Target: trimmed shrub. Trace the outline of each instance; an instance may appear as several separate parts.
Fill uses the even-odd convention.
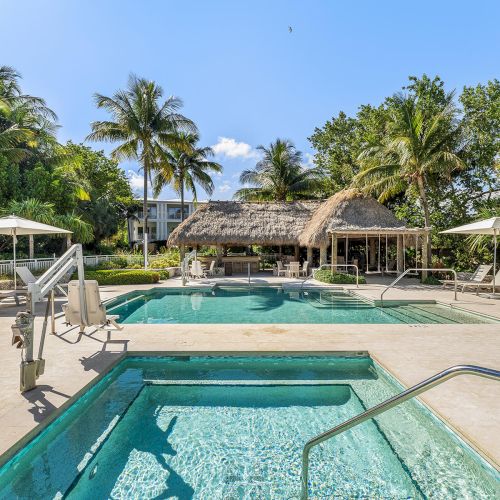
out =
[[[157,271],[160,277],[160,280],[167,280],[169,277],[169,271],[165,270],[159,270]]]
[[[160,274],[154,271],[134,270],[85,270],[85,279],[92,280],[96,280],[101,285],[120,285],[143,284],[150,284],[157,283],[160,279]],[[77,280],[77,276],[75,273],[72,278]]]
[[[442,282],[435,276],[431,274],[432,275],[427,276],[427,278],[421,280],[421,283],[427,285],[434,285],[439,286],[437,285],[442,285]]]
[[[96,266],[93,269],[100,270],[123,269],[128,267],[128,264],[127,259],[123,258],[120,258],[109,261],[105,261],[101,262]]]
[[[334,272],[333,273],[329,270],[325,269],[321,269],[314,273],[314,278],[319,281],[330,284],[356,284],[356,276],[354,275],[344,273]],[[359,276],[359,284],[366,284],[366,280],[363,276]]]

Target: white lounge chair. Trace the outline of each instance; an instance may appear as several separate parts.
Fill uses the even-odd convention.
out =
[[[38,278],[34,276],[29,268],[24,266],[14,268],[17,274],[21,279],[24,284],[26,289],[30,283],[35,283]],[[61,294],[66,296],[67,294],[61,286],[61,284],[57,284],[55,287]]]
[[[92,280],[85,280],[85,290],[87,317],[83,318],[80,306],[80,283],[76,280],[68,282],[68,302],[61,306],[65,315],[65,321],[67,325],[80,325],[80,331],[83,333],[85,327],[96,327],[100,330],[104,330],[108,332],[108,340],[112,330],[123,330],[122,326],[116,323],[116,319],[118,319],[119,315],[107,315],[105,306],[101,301],[99,291],[98,281]]]
[[[485,289],[489,290],[489,289],[493,290],[493,280],[492,278],[489,282],[469,283],[463,285],[462,288],[462,292],[466,289],[474,289],[474,287],[476,291],[476,295],[478,295],[480,289]],[[499,290],[500,290],[500,270],[498,270],[495,276],[495,288]]]
[[[490,270],[491,270],[492,266],[491,264],[484,264],[479,266],[470,277],[469,279],[465,280],[457,280],[457,286],[462,287],[462,293],[464,290],[465,286],[477,284],[483,282]],[[443,280],[443,287],[446,287],[446,285],[454,286],[456,280]]]

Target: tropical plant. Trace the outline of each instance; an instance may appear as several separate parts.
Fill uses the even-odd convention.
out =
[[[445,179],[451,181],[452,172],[463,168],[464,164],[458,153],[461,143],[461,128],[456,122],[456,109],[453,103],[453,93],[447,93],[444,104],[432,112],[420,102],[417,96],[399,93],[390,98],[389,117],[386,127],[386,134],[378,145],[366,147],[359,157],[361,169],[354,179],[354,184],[368,192],[378,195],[379,201],[385,202],[398,195],[412,190],[417,194],[423,213],[425,226],[430,228],[431,222],[428,195],[429,186]],[[430,259],[430,241],[427,250]]]
[[[182,101],[176,97],[170,97],[161,102],[164,93],[162,88],[154,82],[136,76],[132,74],[129,78],[127,89],[116,91],[112,98],[99,94],[94,95],[96,106],[109,112],[112,119],[108,121],[96,121],[91,124],[92,132],[88,135],[87,140],[98,141],[118,142],[122,143],[111,152],[112,157],[118,161],[125,159],[137,160],[142,168],[144,177],[144,198],[143,202],[144,220],[144,232],[148,233],[148,212],[147,208],[148,182],[152,173],[158,166],[158,160],[165,148],[178,143],[178,131],[183,130],[195,132],[196,128],[192,121],[177,112],[182,107]],[[144,255],[145,261],[147,252],[145,250]]]
[[[222,173],[222,166],[218,163],[208,160],[214,153],[211,147],[198,147],[199,135],[195,133],[187,133],[179,132],[178,137],[178,143],[163,149],[156,175],[153,182],[153,193],[156,198],[168,183],[180,195],[181,203],[181,221],[184,220],[185,211],[184,194],[186,189],[191,192],[196,202],[197,198],[196,184],[200,185],[209,196],[214,192],[214,184],[209,172]]]
[[[320,175],[318,170],[313,168],[306,168],[302,166],[302,153],[296,149],[291,141],[278,139],[267,147],[261,145],[256,148],[262,153],[262,157],[257,163],[254,169],[243,171],[240,176],[240,183],[252,185],[238,190],[233,197],[245,201],[287,201],[314,197],[320,181]]]

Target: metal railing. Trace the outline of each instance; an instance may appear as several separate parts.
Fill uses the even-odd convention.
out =
[[[312,448],[323,442],[368,420],[408,400],[413,398],[426,391],[456,376],[463,375],[473,375],[500,381],[500,371],[492,369],[471,365],[459,365],[449,368],[437,374],[398,394],[354,417],[315,437],[307,442],[303,448],[302,459],[301,494],[301,499],[306,500],[308,496],[309,455]]]
[[[454,300],[457,301],[457,274],[455,270],[450,268],[408,268],[399,276],[383,290],[380,296],[381,305],[383,308],[383,297],[386,292],[396,284],[405,276],[410,272],[415,271],[431,271],[452,272],[454,276]]]
[[[300,288],[302,289],[304,285],[309,279],[314,278],[314,276],[315,272],[324,268],[330,268],[333,273],[333,268],[344,267],[351,267],[355,268],[356,276],[356,287],[359,288],[359,269],[357,265],[351,264],[322,264],[317,268],[313,269],[310,275],[305,278],[302,282]]]

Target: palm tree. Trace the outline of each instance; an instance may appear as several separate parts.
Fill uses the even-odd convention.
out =
[[[214,192],[214,184],[209,172],[217,173],[222,172],[222,166],[218,163],[208,160],[214,154],[211,147],[198,147],[199,135],[195,133],[178,133],[178,144],[164,150],[158,171],[153,182],[153,193],[156,197],[166,185],[171,184],[174,190],[181,196],[181,223],[184,219],[185,208],[184,197],[185,190],[192,192],[195,202],[197,198],[196,184],[200,185],[209,196]]]
[[[306,168],[302,167],[302,153],[297,151],[293,143],[287,140],[278,139],[267,147],[261,145],[256,148],[263,153],[262,159],[258,161],[254,169],[243,171],[240,176],[240,183],[253,185],[253,187],[240,188],[233,196],[237,199],[245,201],[284,201],[298,199],[310,198],[319,185],[320,175],[317,169]]]
[[[194,123],[177,112],[182,107],[182,101],[178,98],[172,96],[160,103],[164,93],[162,88],[154,82],[130,74],[127,89],[116,91],[112,98],[98,94],[94,96],[97,107],[107,110],[111,115],[112,121],[96,121],[91,124],[92,133],[88,135],[87,140],[98,141],[121,142],[111,153],[113,158],[119,161],[125,159],[137,159],[144,173],[144,198],[143,202],[144,224],[144,235],[148,234],[148,214],[147,197],[148,181],[151,177],[152,172],[158,167],[158,161],[165,147],[177,144],[179,130],[197,131]],[[144,242],[144,263],[147,267],[146,236]]]
[[[456,123],[456,109],[453,104],[453,92],[446,95],[445,102],[440,108],[431,113],[424,109],[416,97],[397,93],[391,100],[386,135],[379,145],[366,148],[358,158],[361,164],[361,171],[354,177],[354,184],[368,193],[377,194],[380,202],[384,202],[412,188],[416,190],[423,212],[426,227],[430,227],[430,212],[427,192],[432,181],[445,178],[450,179],[453,172],[463,167],[463,163],[458,154],[461,135],[460,127]],[[427,244],[427,255],[430,260],[430,240]]]
[[[55,143],[55,133],[57,116],[46,104],[42,98],[32,96],[22,93],[19,83],[21,75],[14,69],[8,66],[0,66],[0,152],[14,163],[21,161],[32,149],[40,146],[44,142]]]

